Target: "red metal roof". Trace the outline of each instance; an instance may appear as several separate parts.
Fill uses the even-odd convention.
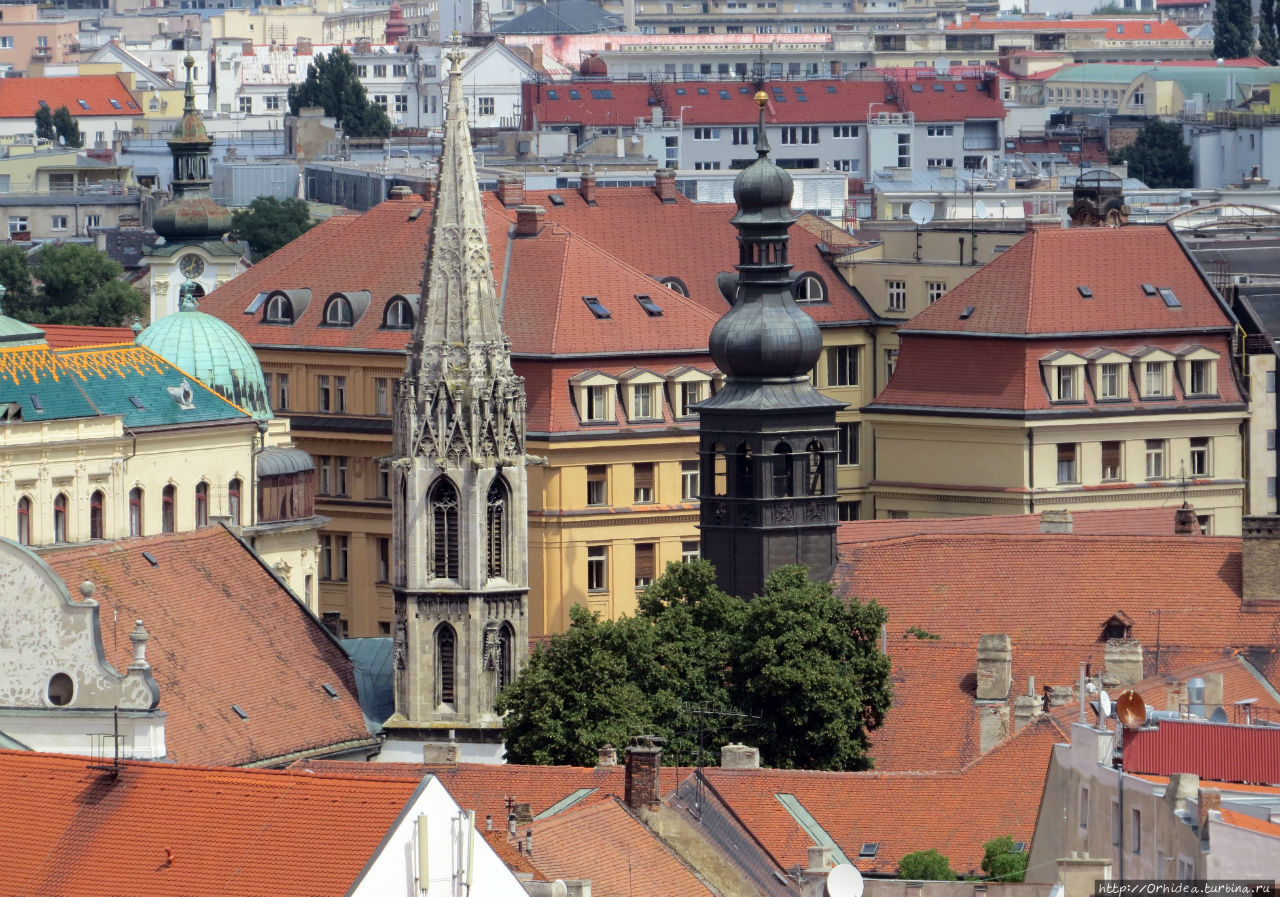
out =
[[[101,116],[139,116],[143,113],[118,75],[81,75],[62,77],[27,78],[0,78],[0,118],[19,119],[31,119],[42,101],[53,111],[65,105],[76,119]]]
[[[62,325],[41,325],[40,329],[44,331],[46,341],[51,349],[74,348],[107,345],[134,342],[134,334],[129,327],[109,327]]]
[[[1100,30],[1105,32],[1107,41],[1190,41],[1189,35],[1173,22],[1154,19],[1021,19],[999,20],[981,19],[976,15],[971,15],[966,21],[947,25],[947,30],[990,31],[1010,32],[1015,31],[1055,32],[1059,31]]]
[[[1161,720],[1156,728],[1148,728],[1126,733],[1123,748],[1125,771],[1164,775],[1192,773],[1204,779],[1257,784],[1280,784],[1280,728],[1230,725],[1178,720]]]

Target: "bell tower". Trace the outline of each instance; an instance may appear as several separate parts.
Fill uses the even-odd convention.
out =
[[[393,574],[395,609],[395,728],[451,730],[463,741],[498,741],[502,723],[493,710],[496,693],[522,668],[527,652],[527,487],[525,461],[525,396],[522,379],[514,374],[493,281],[461,82],[462,51],[456,45],[450,52],[448,108],[428,256],[422,288],[423,309],[414,329],[405,376],[399,381],[393,430]]]
[[[700,520],[703,554],[717,569],[719,586],[729,593],[746,598],[759,594],[770,571],[784,564],[804,564],[813,579],[829,579],[837,561],[836,465],[838,456],[836,412],[847,406],[818,392],[809,378],[823,348],[818,324],[794,302],[788,252],[793,184],[790,175],[770,160],[764,117],[767,94],[754,95],[760,109],[756,161],[738,175],[733,188],[738,211],[732,220],[739,232],[738,276],[721,275],[722,290],[733,299],[732,307],[715,325],[709,338],[709,352],[727,379],[722,389],[697,407],[700,415],[701,501]]]

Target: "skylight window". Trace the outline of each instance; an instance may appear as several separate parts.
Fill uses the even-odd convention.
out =
[[[593,99],[613,99],[613,95],[611,89],[592,89],[591,92]]]
[[[553,89],[547,89],[547,98],[551,100],[558,100],[558,92]]]
[[[954,90],[957,92],[964,92],[967,90],[967,86],[965,84],[957,82],[954,86]]]
[[[697,87],[697,95],[707,95],[710,93],[706,87]]]
[[[158,559],[149,551],[144,551],[142,555],[152,567],[157,567],[159,563]]]
[[[1160,288],[1159,293],[1166,306],[1170,308],[1177,308],[1181,307],[1180,301],[1171,289],[1167,288]]]
[[[40,99],[38,103],[40,107],[47,110],[51,108],[50,107],[46,100]]]
[[[123,108],[119,102],[119,101],[110,97],[108,101],[112,107],[117,110],[122,110]]]
[[[130,396],[129,399],[130,403],[137,409],[141,410],[145,410],[145,406],[143,402],[138,397],[134,396]]]
[[[1077,286],[1077,290],[1082,298],[1087,299],[1093,299],[1093,293],[1090,287],[1083,285]]]
[[[83,99],[78,99],[77,101],[81,108],[85,110],[90,110],[90,107],[87,101]]]
[[[750,88],[745,86],[739,87],[739,93],[743,95],[749,95],[751,92]]]
[[[645,294],[636,294],[635,297],[637,301],[649,316],[655,317],[663,315],[663,308],[654,302],[650,296]]]
[[[933,90],[936,92],[945,92],[945,85],[940,83],[933,83]]]
[[[910,86],[911,91],[917,93],[923,93],[923,85],[916,83],[912,83]]]
[[[803,103],[807,102],[807,95],[800,93],[802,94],[797,94],[796,98],[795,98],[797,102]]]
[[[969,319],[976,310],[976,306],[967,306],[959,316],[960,321]]]
[[[863,843],[859,852],[859,858],[874,858],[878,852],[879,844],[878,842]]]
[[[1155,286],[1149,283],[1142,284],[1142,289],[1145,295],[1149,296],[1153,296],[1157,295],[1157,290]]]
[[[334,687],[328,683],[323,683],[322,686],[323,691],[331,698],[338,698],[338,693]]]
[[[408,217],[408,221],[415,221],[419,218],[423,211],[424,210],[420,207],[412,210]]]
[[[611,312],[594,296],[583,296],[583,301],[592,312],[597,319],[607,319],[611,318]]]
[[[259,311],[269,295],[269,292],[259,292],[251,302],[244,310],[243,314],[254,314]]]
[[[678,87],[674,89],[677,96],[683,96],[687,95],[687,89],[682,87]]]
[[[30,394],[29,398],[35,411],[39,412],[43,412],[44,408],[41,400],[37,394]]]
[[[569,92],[570,99],[575,100],[581,100],[581,95],[578,90],[571,89]]]
[[[837,93],[837,88],[833,85],[826,85],[826,92],[829,94],[833,94]]]
[[[721,99],[726,100],[730,99],[730,94],[728,90],[723,89],[719,89],[718,94]]]
[[[550,193],[548,196],[549,201],[555,206],[559,207],[565,204],[564,198],[559,193]]]
[[[240,719],[247,720],[248,716],[247,712],[239,705],[233,704],[231,708]]]

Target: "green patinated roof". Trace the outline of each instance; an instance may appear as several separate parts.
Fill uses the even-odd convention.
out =
[[[178,367],[189,372],[214,391],[248,411],[255,419],[264,420],[273,418],[260,365],[251,347],[233,327],[217,318],[198,311],[194,302],[184,301],[181,310],[152,323],[135,339],[139,345],[148,347]]]
[[[1142,75],[1148,75],[1159,81],[1171,81],[1177,84],[1183,95],[1189,98],[1196,93],[1221,100],[1225,96],[1230,78],[1236,86],[1236,99],[1244,99],[1239,87],[1246,85],[1266,85],[1280,81],[1280,67],[1251,68],[1232,66],[1143,66],[1124,64],[1087,63],[1062,68],[1046,78],[1047,82],[1066,82],[1128,85]]]
[[[44,331],[10,317],[0,314],[0,344],[7,346],[40,344],[44,342]]]
[[[120,415],[126,427],[138,428],[249,419],[249,415],[146,347],[130,345],[52,351],[45,343],[0,348],[0,404],[20,406],[22,421],[53,420]],[[169,390],[170,386],[179,392],[185,380],[191,390],[186,408]]]

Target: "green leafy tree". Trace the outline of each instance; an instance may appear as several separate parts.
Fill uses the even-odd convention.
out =
[[[1251,0],[1216,0],[1213,17],[1214,43],[1214,56],[1231,59],[1243,58],[1250,55],[1253,39],[1252,7]]]
[[[1141,129],[1133,143],[1112,154],[1111,159],[1113,163],[1128,162],[1130,176],[1136,176],[1152,188],[1192,187],[1193,173],[1189,147],[1183,142],[1181,129],[1178,124],[1151,119]]]
[[[78,148],[83,146],[83,138],[77,121],[66,106],[61,106],[52,114],[52,120],[59,142],[68,147]]]
[[[37,138],[52,141],[56,141],[57,134],[50,109],[45,105],[41,105],[35,112],[34,118]]]
[[[703,560],[673,565],[640,597],[636,616],[607,622],[579,607],[571,611],[571,628],[532,655],[521,675],[498,698],[498,711],[508,714],[505,726],[509,762],[591,764],[603,743],[624,744],[635,734],[656,734],[668,739],[667,758],[690,757],[698,743],[698,719],[690,710],[693,704],[753,711],[761,718],[728,717],[704,734],[703,746],[713,757],[724,744],[735,739],[751,741],[770,765],[841,769],[867,768],[866,729],[880,724],[888,704],[888,660],[879,653],[875,637],[884,612],[874,605],[846,607],[827,587],[806,581],[803,568],[781,568],[769,579],[763,595],[748,603],[716,588],[714,569]],[[787,626],[805,630],[800,636],[782,632]]]
[[[1259,55],[1267,62],[1273,66],[1280,62],[1280,3],[1276,0],[1260,0],[1259,25]]]
[[[31,273],[40,284],[39,293],[5,298],[5,313],[30,324],[59,324],[119,326],[146,312],[141,294],[119,279],[124,269],[104,253],[92,247],[78,244],[45,245],[39,251]]]
[[[308,67],[307,76],[303,83],[290,86],[287,97],[291,113],[297,115],[300,109],[306,107],[322,107],[326,115],[336,118],[346,134],[353,137],[388,137],[391,131],[391,123],[383,107],[370,102],[349,55],[339,47],[327,56],[319,56]]]
[[[1011,836],[1006,835],[984,843],[984,855],[981,865],[982,870],[991,878],[1003,882],[1022,882],[1026,871],[1029,855],[1024,851],[1017,851]]]
[[[11,309],[30,307],[35,294],[26,251],[17,246],[0,246],[0,282],[6,289],[2,308],[5,315],[11,314]]]
[[[916,880],[956,881],[957,876],[950,867],[948,858],[934,849],[924,851],[919,851],[905,855],[899,860],[898,877],[902,879]]]
[[[283,200],[268,196],[254,198],[247,209],[233,213],[231,234],[232,238],[246,241],[250,247],[254,261],[259,261],[298,237],[315,225],[306,202],[296,198],[287,198]]]

